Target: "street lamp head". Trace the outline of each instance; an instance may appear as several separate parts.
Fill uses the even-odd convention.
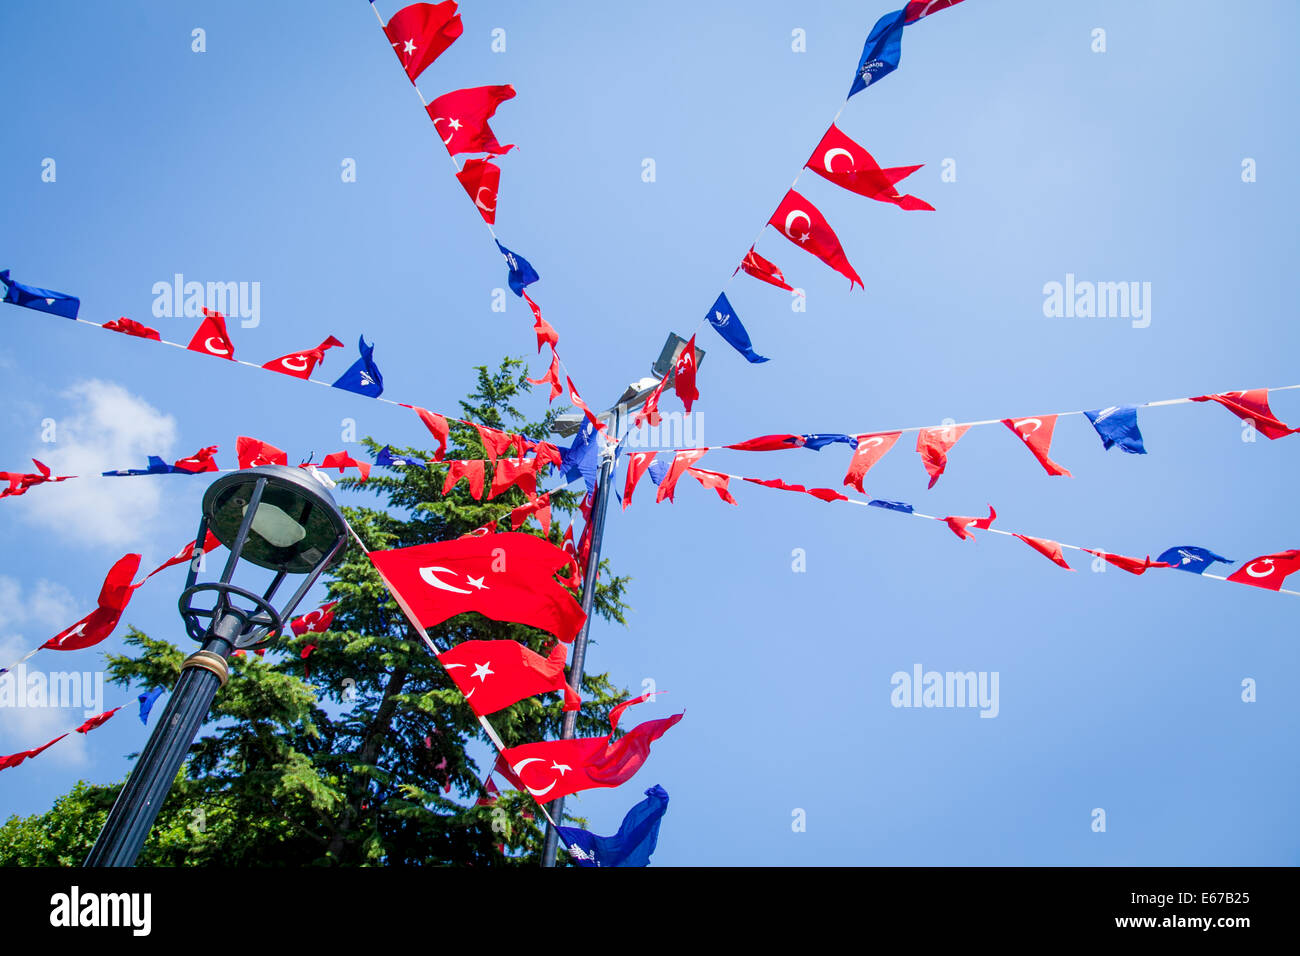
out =
[[[204,495],[195,552],[202,548],[209,531],[230,551],[219,581],[195,583],[202,560],[193,561],[179,607],[190,637],[201,641],[215,635],[224,639],[235,649],[259,648],[274,641],[309,588],[345,546],[348,526],[328,490],[303,470],[280,465],[269,465],[233,472],[215,480]],[[240,560],[276,573],[264,594],[231,583]],[[305,576],[293,596],[278,609],[271,603],[280,585],[289,574]],[[211,600],[195,602],[200,595],[211,596]]]
[[[267,465],[228,474],[213,482],[204,495],[202,509],[209,528],[226,548],[234,548],[258,483],[265,479],[265,486],[255,509],[249,532],[240,552],[240,558],[267,569],[295,574],[308,574],[347,532],[343,517],[328,490],[302,469],[279,465]]]

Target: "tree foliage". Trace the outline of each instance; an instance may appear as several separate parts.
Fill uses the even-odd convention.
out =
[[[505,790],[492,806],[474,805],[494,755],[472,711],[397,608],[362,550],[353,543],[327,575],[329,600],[339,602],[330,632],[286,637],[265,657],[237,658],[139,859],[140,865],[477,865],[537,863],[544,831],[528,796]],[[516,487],[490,502],[473,500],[463,482],[444,498],[445,465],[373,473],[369,480],[345,479],[340,485],[375,495],[377,507],[345,507],[350,523],[372,551],[457,538],[526,501]],[[0,865],[68,865],[82,862],[121,787],[80,783],[42,815],[9,819],[0,829]],[[523,361],[506,358],[496,370],[478,366],[476,388],[461,404],[466,419],[542,441],[549,435],[556,411],[530,423],[514,405],[529,388]],[[173,687],[188,650],[132,629],[125,641],[135,653],[108,656],[109,680],[126,688]],[[562,714],[558,694],[518,702],[489,718],[508,746],[559,736]],[[514,639],[542,654],[554,639],[541,631],[465,613],[428,632],[440,649],[470,639]],[[601,674],[584,677],[578,735],[605,734],[608,710],[625,695]],[[626,578],[611,576],[603,561],[595,612],[608,621],[624,622]],[[453,424],[447,458],[486,458],[475,428]],[[581,498],[564,490],[550,496],[556,515],[575,512]],[[417,458],[432,458],[427,448],[393,449]],[[564,523],[555,521],[548,539],[559,545]],[[316,647],[305,661],[301,653],[309,643]],[[364,439],[373,454],[381,445]],[[532,521],[523,530],[541,534]]]

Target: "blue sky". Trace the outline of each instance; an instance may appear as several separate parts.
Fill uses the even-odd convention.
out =
[[[631,784],[575,801],[605,834],[653,782],[671,793],[657,864],[1292,864],[1298,857],[1296,735],[1294,598],[1171,572],[1063,571],[1011,538],[960,542],[941,525],[744,485],[735,509],[692,483],[669,506],[644,497],[609,521],[605,552],[632,583],[630,628],[596,627],[589,664],[637,692],[646,678],[670,692],[641,718],[687,710]],[[793,312],[789,295],[741,275],[726,290],[768,364],[750,366],[706,328],[699,409],[708,445],[774,432],[852,432],[1053,412],[1297,382],[1291,275],[1297,249],[1293,54],[1300,11],[1279,1],[1234,18],[1212,3],[1066,4],[971,0],[906,30],[900,69],[847,104],[838,126],[886,165],[926,164],[904,184],[938,211],[906,213],[805,176],[798,187],[829,219],[867,287],[860,291],[768,229],[756,248],[807,293],[807,311]],[[136,318],[186,342],[195,320],[151,317],[155,281],[258,281],[261,324],[232,330],[240,356],[263,361],[335,336],[374,340],[390,398],[450,410],[471,384],[470,366],[534,352],[526,304],[490,308],[506,273],[365,3],[7,4],[3,262],[18,279],[80,295],[85,319]],[[500,140],[521,147],[504,158],[497,233],[542,273],[535,291],[585,398],[603,405],[645,373],[669,329],[689,336],[836,112],[871,24],[890,8],[843,2],[653,5],[478,3],[462,4],[466,33],[420,80],[425,94],[509,81],[519,92],[492,121]],[[867,490],[933,514],[980,514],[991,501],[1007,529],[1137,556],[1194,543],[1239,560],[1300,545],[1291,488],[1300,440],[1242,442],[1239,421],[1213,405],[1182,405],[1141,412],[1148,456],[1106,452],[1083,418],[1061,419],[1051,454],[1075,476],[1051,479],[1000,425],[969,431],[932,491],[908,435],[870,474]],[[214,442],[228,467],[239,433],[270,440],[297,458],[339,450],[344,418],[383,442],[420,443],[424,429],[404,410],[5,306],[0,355],[0,468],[22,471],[31,456],[75,470],[139,466],[150,451],[180,457]],[[193,535],[203,479],[136,478],[47,485],[0,505],[0,650],[33,646],[88,610],[109,564],[134,548],[151,568]],[[126,712],[85,739],[70,739],[0,779],[0,814],[37,812],[78,780],[120,780],[146,731]],[[1042,287],[1071,273],[1086,280],[1151,282],[1150,327],[1115,318],[1045,318]],[[891,707],[891,674],[923,669],[999,673],[1000,713]],[[820,452],[709,453],[703,468],[838,487],[849,452],[835,445]],[[33,747],[81,721],[79,712],[0,713],[0,753]],[[127,622],[186,644],[174,606],[179,580],[159,577],[130,606]],[[34,666],[97,670],[102,658],[91,650]],[[1273,396],[1279,418],[1300,421],[1298,392]],[[351,360],[334,350],[321,373],[332,378]],[[207,52],[191,52],[193,28],[206,30]],[[506,52],[490,51],[494,27],[506,30]],[[1243,159],[1256,160],[1258,181],[1242,182]],[[1257,682],[1257,702],[1241,701],[1243,679]],[[41,442],[43,420],[54,419],[58,441]],[[56,182],[41,181],[44,158],[56,160]]]

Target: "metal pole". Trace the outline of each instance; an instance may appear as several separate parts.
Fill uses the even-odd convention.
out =
[[[227,613],[210,632],[202,648],[184,662],[180,676],[163,714],[107,818],[105,824],[84,863],[88,867],[132,866],[144,844],[163,803],[199,729],[208,715],[215,695],[228,677],[227,661],[233,649],[234,640],[244,626],[243,618]]]
[[[608,504],[611,490],[615,457],[612,451],[601,464],[592,510],[592,537],[589,556],[584,573],[581,606],[587,617],[574,643],[573,658],[570,670],[570,684],[580,692],[596,589],[596,582]],[[542,863],[542,867],[555,867],[559,836],[558,831],[548,823],[546,831]],[[577,712],[569,711],[564,714],[560,739],[573,739],[576,733]],[[558,823],[563,824],[564,797],[560,797],[551,803],[553,819]],[[620,440],[624,407],[620,405],[614,408],[614,438]]]

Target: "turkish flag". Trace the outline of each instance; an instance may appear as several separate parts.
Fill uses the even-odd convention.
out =
[[[558,468],[562,466],[561,454],[557,446],[545,441],[534,444],[534,458],[537,463],[538,470],[541,474],[547,465],[553,465]]]
[[[928,488],[932,488],[946,468],[948,452],[966,432],[970,426],[966,425],[958,426],[953,425],[921,429],[918,433],[916,449],[922,456],[924,466],[930,477]]]
[[[582,701],[577,692],[566,682],[565,671],[567,646],[558,642],[546,658],[512,640],[470,640],[459,644],[437,656],[475,713],[482,716],[496,712],[521,700],[552,691],[564,692],[564,711],[577,711]]]
[[[1269,405],[1267,389],[1255,389],[1195,397],[1190,400],[1196,402],[1215,401],[1242,419],[1252,421],[1255,429],[1272,440],[1300,431],[1277,419]]]
[[[676,484],[683,473],[703,457],[708,449],[691,449],[677,452],[667,473],[659,484],[656,499],[657,504],[666,498],[671,501],[675,501],[674,497]]]
[[[369,557],[412,616],[427,628],[458,614],[474,611],[494,620],[519,623],[544,629],[566,643],[574,640],[586,616],[571,595],[552,576],[571,561],[564,551],[533,535],[505,532],[499,534],[426,544],[397,550],[371,552]]]
[[[806,167],[831,182],[851,191],[875,200],[892,203],[906,210],[934,211],[931,205],[913,196],[899,194],[895,184],[920,169],[922,165],[882,168],[865,148],[856,143],[832,124],[806,163]]]
[[[488,495],[489,501],[516,484],[530,500],[535,498],[537,493],[536,480],[537,463],[535,459],[515,458],[500,458],[494,465],[493,476]]]
[[[1160,561],[1152,561],[1149,555],[1142,560],[1122,555],[1108,553],[1084,548],[1086,552],[1105,559],[1109,563],[1135,575],[1140,575],[1150,568],[1167,568],[1174,566]]]
[[[695,334],[691,338],[676,360],[674,367],[674,387],[677,397],[682,401],[685,411],[690,413],[693,402],[700,398],[696,383],[696,375],[697,367],[695,345]]]
[[[0,770],[18,766],[25,760],[38,755],[68,735],[66,733],[37,748],[6,756],[0,756]]]
[[[141,558],[141,554],[127,554],[118,560],[112,567],[104,580],[95,610],[42,645],[42,649],[63,650],[78,650],[98,644],[112,633],[130,600],[134,590],[131,582],[138,570]]]
[[[823,501],[829,502],[839,500],[849,500],[846,496],[832,489],[822,488],[807,488],[803,485],[788,483],[780,479],[761,479],[745,477],[745,481],[771,488],[808,494]]]
[[[635,487],[657,456],[657,452],[634,452],[629,456],[625,486],[622,503],[623,510],[627,509],[631,502]]]
[[[1061,546],[1057,541],[1032,537],[1019,534],[1015,534],[1015,536],[1046,557],[1067,570],[1074,571],[1063,558]]]
[[[450,154],[478,153],[505,154],[514,144],[501,146],[487,123],[499,104],[514,97],[516,93],[512,85],[499,85],[457,90],[436,98],[425,108]]]
[[[900,437],[901,432],[885,432],[887,433],[863,434],[855,436],[858,443],[842,484],[854,486],[860,492],[865,494],[863,480],[867,471],[891,449]]]
[[[752,247],[751,248],[736,271],[743,269],[746,273],[762,281],[788,291],[794,291],[792,287],[786,283],[785,278],[781,270],[771,262],[758,255]]]
[[[76,476],[66,476],[52,477],[50,468],[39,460],[31,459],[38,470],[36,473],[20,473],[0,472],[0,481],[8,482],[7,487],[0,491],[0,498],[11,496],[22,496],[29,488],[43,483],[64,481]]]
[[[220,313],[203,308],[204,320],[186,348],[190,350],[234,361],[234,348],[227,331],[225,317]]]
[[[245,436],[238,436],[236,446],[239,468],[244,469],[273,464],[287,465],[287,453],[267,442]]]
[[[314,348],[303,352],[291,353],[264,364],[262,368],[303,379],[308,379],[318,363],[322,363],[325,350],[334,347],[342,347],[343,343],[331,336]]]
[[[1014,432],[1022,440],[1049,475],[1071,477],[1069,470],[1051,460],[1049,454],[1057,415],[1044,415],[1046,416],[1015,419],[1003,419],[1002,423]]]
[[[84,734],[100,726],[113,716],[122,707],[120,706],[87,719],[75,729],[75,732]]]
[[[811,202],[794,190],[790,190],[768,222],[774,226],[792,242],[819,258],[834,270],[849,278],[852,284],[862,285],[862,280],[850,264],[835,233],[824,217]]]
[[[446,418],[441,415],[420,407],[407,405],[416,411],[422,422],[438,442],[439,446],[434,455],[434,461],[442,461],[445,455],[449,436],[449,428]]]
[[[460,460],[448,462],[449,466],[442,493],[445,497],[462,478],[466,478],[473,500],[481,500],[483,491],[485,476],[485,461],[479,460]]]
[[[1227,580],[1276,591],[1281,589],[1284,579],[1289,575],[1300,569],[1300,548],[1287,551],[1264,555],[1244,564],[1240,569],[1228,576]]]
[[[472,158],[466,161],[463,167],[456,177],[468,194],[485,221],[489,224],[494,224],[501,169],[489,160]]]
[[[497,458],[507,453],[512,447],[517,445],[517,436],[492,428],[474,423],[473,427],[477,430],[489,460],[495,462]],[[523,448],[517,448],[518,452],[523,453]]]
[[[538,385],[550,383],[550,392],[548,403],[552,402],[563,392],[563,387],[559,382],[560,364],[558,355],[553,348],[551,361],[547,373],[541,378],[536,380],[526,379],[533,384]]]
[[[552,347],[553,351],[558,344],[558,334],[542,316],[540,307],[524,290],[523,295],[535,317],[534,330],[537,337],[537,347],[539,355],[543,345],[548,344]]]
[[[126,317],[120,317],[119,319],[105,323],[103,328],[136,337],[146,338],[155,341],[161,341],[159,332],[136,321]]]
[[[383,29],[409,78],[414,85],[416,78],[445,51],[463,33],[463,25],[454,0],[435,4],[414,3],[396,12]]]
[[[687,468],[688,472],[698,480],[704,487],[715,490],[721,499],[734,505],[739,505],[729,491],[729,475],[712,471],[693,468]]]
[[[761,451],[784,450],[801,447],[805,444],[803,436],[791,434],[773,434],[761,436],[739,443],[723,446],[729,449],[749,451]]]
[[[634,416],[633,427],[640,428],[644,422],[653,427],[660,424],[661,418],[658,408],[658,403],[663,390],[667,383],[668,377],[666,374],[647,398],[643,406]]]
[[[335,608],[339,601],[329,602],[314,610],[292,620],[289,626],[295,636],[301,636],[307,633],[324,633],[332,626]]]
[[[972,527],[983,530],[987,530],[996,518],[996,512],[990,503],[988,516],[984,518],[957,516],[948,516],[943,519],[951,530],[960,538],[964,540],[973,540],[974,536],[967,530]]]
[[[498,759],[497,770],[517,787],[526,791],[541,804],[585,789],[619,786],[636,774],[648,758],[651,744],[682,719],[684,713],[669,717],[643,722],[612,743],[611,736],[538,742],[504,750]],[[611,712],[611,728],[615,729],[620,715],[627,706],[640,703],[651,696],[647,694],[616,706]]]
[[[367,481],[371,470],[371,463],[356,460],[346,452],[343,451],[324,455],[320,465],[321,469],[337,468],[341,476],[347,467],[356,467],[360,473],[362,482]]]
[[[529,516],[536,515],[545,535],[549,535],[552,518],[549,493],[543,494],[524,504],[512,510],[509,514],[511,521],[511,531],[517,531],[524,524]]]
[[[188,473],[199,473],[214,472],[219,470],[213,458],[214,454],[218,451],[219,446],[214,445],[202,448],[187,458],[177,460],[174,464],[175,468]]]
[[[962,0],[910,0],[904,9],[904,25],[910,25],[927,16],[962,2]]]
[[[566,376],[566,382],[569,392],[569,399],[572,404],[580,409],[598,432],[605,429],[606,425],[597,418],[579,394],[570,377]]]
[[[158,567],[145,576],[145,580],[166,569],[182,563],[188,563],[193,559],[195,551],[195,541],[189,541],[177,554],[170,558]],[[221,547],[220,541],[213,532],[209,530],[206,535],[202,553],[209,553]]]

